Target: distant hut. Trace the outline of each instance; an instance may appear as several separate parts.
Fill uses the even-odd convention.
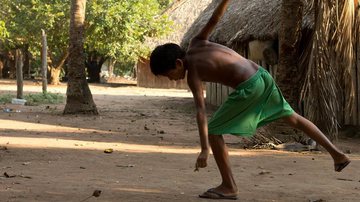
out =
[[[210,37],[210,40],[227,46],[233,49],[242,55],[256,62],[269,70],[275,77],[282,74],[281,70],[276,71],[278,59],[278,36],[280,28],[280,14],[282,1],[278,0],[267,1],[263,0],[252,1],[244,0],[239,0],[235,1],[231,1],[227,11]],[[355,95],[351,101],[347,100],[341,104],[343,105],[338,115],[339,125],[347,124],[356,125],[360,125],[360,99],[360,86],[360,69],[356,59],[357,58],[353,58],[353,71],[358,75],[352,75],[355,79]],[[309,52],[306,46],[312,43],[311,38],[315,23],[315,13],[311,0],[305,0],[303,15],[302,34],[299,51],[299,58],[304,56],[303,61],[308,60],[305,56],[309,57]],[[181,45],[183,48],[187,48],[192,37],[203,27],[210,17],[220,0],[213,0],[212,2],[196,20],[184,36]],[[206,97],[207,103],[219,105],[224,101],[232,89],[219,84],[207,83],[206,92]],[[349,111],[350,108],[345,108],[351,104],[346,102],[352,102],[354,107]],[[283,84],[281,89],[295,87]],[[304,72],[299,72],[300,76],[305,77]],[[351,117],[347,115],[351,113]]]
[[[149,39],[146,44],[152,49],[159,45],[166,43],[173,43],[180,44],[183,37],[186,32],[190,27],[194,21],[211,2],[211,0],[174,0],[174,2],[162,13],[168,15],[170,20],[174,21],[174,31],[168,35],[159,39]],[[164,88],[171,88],[188,89],[186,80],[172,81],[165,77],[159,76],[154,76],[151,72],[149,62],[149,60],[145,58],[140,58],[137,65],[137,85],[141,87]]]

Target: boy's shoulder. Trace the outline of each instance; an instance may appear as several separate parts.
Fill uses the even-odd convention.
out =
[[[208,40],[200,39],[195,37],[193,38],[192,38],[190,42],[188,50],[189,49],[192,49],[190,48],[195,47],[205,45],[209,43],[209,42]]]

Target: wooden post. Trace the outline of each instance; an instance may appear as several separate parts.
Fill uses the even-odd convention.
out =
[[[212,94],[211,87],[211,83],[207,82],[206,81],[205,87],[206,85],[205,89],[206,87],[206,102],[210,104],[211,102],[211,92]]]
[[[217,106],[216,105],[217,92],[216,83],[211,83],[211,93],[210,104]]]
[[[17,49],[16,51],[15,62],[16,70],[17,88],[17,99],[23,99],[23,58],[22,53],[20,49]]]
[[[4,66],[4,64],[2,60],[0,58],[0,78],[4,77],[3,76],[2,73]]]
[[[42,92],[45,93],[47,92],[47,43],[45,31],[42,28],[42,46],[41,59],[42,63],[41,67],[42,77]]]
[[[356,33],[355,31],[356,37],[356,56],[356,65],[355,63],[356,73],[357,73],[354,80],[355,80],[356,83],[355,88],[355,93],[356,95],[355,100],[356,98],[357,111],[355,115],[357,118],[357,125],[360,126],[360,33],[359,35],[360,27],[360,14],[358,9],[355,9],[356,16],[355,21]],[[358,6],[358,1],[356,1],[355,4],[355,8],[359,7]]]

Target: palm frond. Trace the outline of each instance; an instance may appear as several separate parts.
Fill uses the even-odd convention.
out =
[[[355,8],[353,0],[345,0],[343,5],[337,5],[341,8],[341,13],[337,28],[333,38],[332,37],[332,42],[335,46],[335,51],[336,57],[335,57],[338,67],[339,74],[342,75],[342,84],[345,90],[344,94],[346,106],[344,106],[346,111],[350,112],[353,111],[353,104],[355,93],[353,82],[352,73],[351,73],[354,68],[355,63],[354,62],[355,53],[354,49],[355,45],[355,33],[353,32],[355,24]]]
[[[307,55],[308,60],[307,71],[301,97],[305,100],[305,115],[329,135],[331,139],[336,139],[338,132],[338,114],[344,113],[341,110],[344,103],[350,103],[354,96],[354,90],[351,75],[351,71],[353,66],[354,52],[354,35],[353,31],[355,18],[354,1],[348,0],[334,2],[330,0],[313,0],[312,4],[315,8],[315,26],[313,36],[307,51],[310,55]],[[347,110],[351,110],[351,105],[347,105]],[[346,99],[344,100],[344,94]]]

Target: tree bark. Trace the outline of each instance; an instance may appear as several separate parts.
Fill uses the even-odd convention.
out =
[[[355,33],[355,40],[356,40],[355,44],[356,54],[356,58],[357,82],[356,94],[357,96],[356,100],[357,106],[357,123],[356,125],[360,126],[360,13],[359,9],[356,9],[355,15],[356,13],[355,22],[355,28],[356,26]],[[355,0],[355,8],[358,8],[359,5],[357,0]]]
[[[282,91],[285,97],[290,104],[295,110],[299,108],[298,104],[300,95],[301,85],[298,84],[299,80],[299,69],[298,65],[299,61],[298,48],[301,36],[302,25],[303,5],[304,7],[302,0],[283,0],[281,11],[281,24],[279,34],[279,63],[277,73],[278,84]]]
[[[53,85],[56,85],[60,84],[60,74],[63,67],[67,58],[68,58],[69,54],[68,50],[66,50],[60,60],[56,66],[51,66],[50,70],[50,74],[49,83]]]
[[[85,16],[86,0],[71,0],[71,6],[70,35],[69,60],[68,75],[67,98],[66,105],[64,110],[64,114],[76,114],[80,113],[93,114],[98,114],[98,112],[95,103],[94,103],[90,89],[86,80],[85,67],[85,61],[83,43],[84,45],[84,24]]]
[[[24,77],[25,79],[29,79],[31,78],[31,74],[30,59],[29,45],[27,44],[25,44],[23,50],[24,60],[24,64],[23,69]]]
[[[0,60],[0,78],[3,78],[3,74],[2,71],[3,73],[4,64],[2,60]]]
[[[42,48],[41,57],[41,61],[42,67],[41,65],[42,81],[42,92],[45,93],[47,92],[47,69],[48,65],[47,60],[47,44],[46,35],[44,30],[42,30]]]
[[[86,64],[86,66],[88,74],[87,76],[89,77],[88,82],[91,83],[99,83],[100,81],[100,75],[102,64],[106,61],[106,57],[98,55],[96,52],[91,52],[93,53],[89,53],[89,56],[85,64]]]
[[[15,56],[16,70],[17,88],[17,98],[19,99],[23,99],[23,57],[22,53],[20,49],[17,49],[16,52]]]

